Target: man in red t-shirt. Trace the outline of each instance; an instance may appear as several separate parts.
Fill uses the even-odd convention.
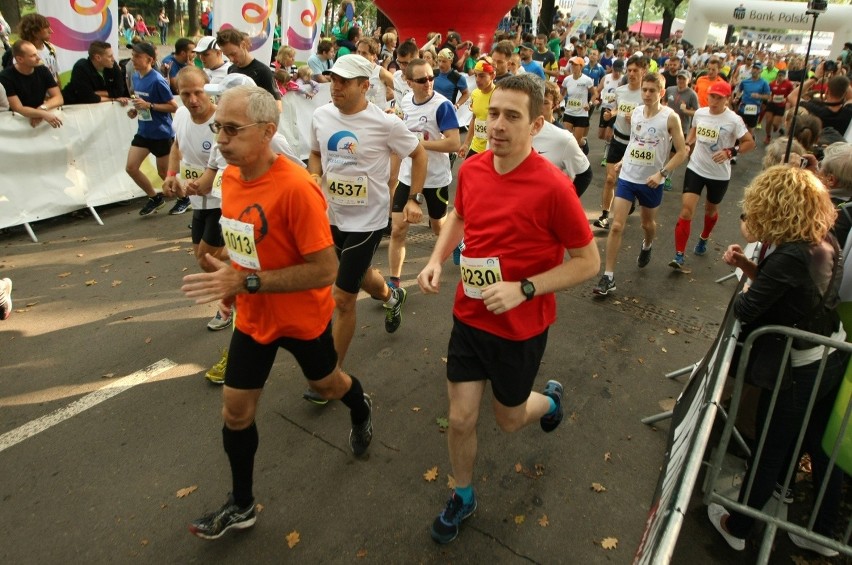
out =
[[[351,426],[349,445],[356,457],[365,454],[372,437],[371,402],[357,379],[340,371],[330,326],[334,305],[331,290],[338,264],[322,192],[305,169],[274,153],[269,144],[276,132],[279,113],[273,96],[260,87],[240,86],[227,91],[222,97],[211,127],[218,136],[218,148],[229,165],[224,171],[221,226],[231,261],[226,263],[206,254],[212,272],[184,276],[183,292],[198,303],[235,298],[238,314],[230,345],[223,395],[223,445],[230,462],[233,486],[232,493],[221,508],[190,523],[189,530],[204,539],[216,539],[230,529],[244,529],[255,525],[256,513],[252,488],[254,457],[259,443],[255,416],[257,405],[279,347],[291,351],[312,389],[327,399],[340,399],[350,410]]]
[[[586,216],[570,180],[532,148],[532,138],[543,128],[543,81],[527,73],[506,78],[498,84],[490,102],[487,129],[490,149],[467,159],[460,169],[454,205],[427,264],[417,279],[424,293],[438,293],[443,263],[463,238],[465,246],[460,259],[462,279],[457,286],[453,312],[454,322],[447,353],[449,412],[448,446],[456,487],[446,507],[431,525],[431,536],[437,543],[448,543],[457,537],[461,522],[477,508],[472,485],[477,442],[476,426],[486,381],[491,381],[495,419],[504,431],[514,431],[538,420],[544,432],[554,431],[563,418],[561,383],[549,380],[542,393],[531,392],[546,345],[548,327],[555,321],[555,292],[584,282],[595,274],[601,262]],[[566,249],[571,261],[563,260]]]
[[[770,84],[771,95],[765,106],[765,134],[764,144],[770,143],[772,134],[780,128],[786,108],[787,98],[794,90],[795,86],[791,81],[787,79],[787,71],[779,69],[775,79]]]

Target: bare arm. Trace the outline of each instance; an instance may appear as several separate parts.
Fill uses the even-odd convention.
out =
[[[464,227],[464,221],[453,208],[449,213],[427,264],[417,277],[418,283],[422,291],[427,294],[434,294],[439,293],[442,264],[462,239]]]
[[[447,153],[453,153],[459,150],[461,144],[459,130],[457,129],[449,129],[441,132],[445,136],[441,139],[437,140],[420,141],[425,150]]]
[[[303,256],[305,263],[270,271],[262,271],[257,273],[261,280],[260,293],[276,293],[295,292],[328,286],[333,283],[337,272],[338,262],[333,245],[322,250]],[[248,272],[235,269],[228,263],[219,260],[207,253],[203,259],[216,271],[188,275],[184,277],[181,289],[187,296],[199,304],[230,298],[242,293],[246,293],[245,280]]]
[[[470,97],[471,93],[469,89],[464,89],[466,90],[461,91],[461,96],[458,101],[454,103],[455,108],[457,109],[464,105],[468,101]]]

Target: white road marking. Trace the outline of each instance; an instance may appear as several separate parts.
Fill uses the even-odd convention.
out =
[[[110,383],[66,406],[46,415],[29,422],[0,436],[0,452],[19,443],[100,403],[105,401],[166,371],[176,366],[176,363],[168,359],[163,359],[142,370]]]

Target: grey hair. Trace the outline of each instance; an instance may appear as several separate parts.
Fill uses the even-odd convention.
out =
[[[231,98],[245,98],[246,117],[253,122],[262,123],[272,123],[277,127],[279,123],[280,115],[275,99],[269,92],[257,86],[242,85],[231,88],[224,92],[219,103],[223,103]]]
[[[784,164],[784,159],[788,140],[787,136],[774,139],[766,148],[765,153],[762,163],[764,170],[775,165]],[[796,153],[800,155],[804,155],[806,151],[798,140],[793,139],[791,153]]]
[[[852,188],[852,145],[844,142],[838,142],[827,147],[824,152],[824,158],[821,163],[820,170],[825,174],[830,174],[835,176],[838,182],[838,186],[832,188],[841,188],[848,189]]]

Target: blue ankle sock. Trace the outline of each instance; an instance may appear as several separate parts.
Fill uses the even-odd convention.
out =
[[[455,487],[454,492],[461,498],[465,505],[469,504],[472,502],[474,495],[473,487],[470,485],[466,487]]]
[[[546,415],[551,415],[557,412],[557,405],[554,399],[553,398],[548,396],[549,405],[550,405],[549,409]]]

